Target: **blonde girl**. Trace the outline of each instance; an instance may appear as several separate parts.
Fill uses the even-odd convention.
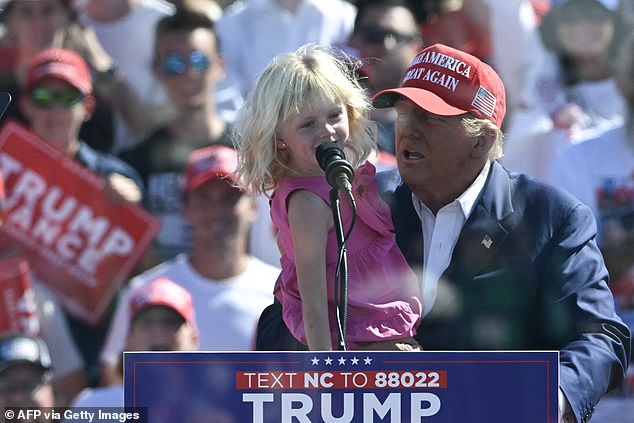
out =
[[[422,310],[416,278],[396,245],[389,208],[380,198],[375,178],[375,167],[366,160],[376,147],[370,133],[371,123],[368,118],[369,100],[354,76],[354,70],[342,53],[323,46],[305,45],[295,52],[281,55],[273,59],[261,75],[240,112],[237,124],[236,146],[239,154],[238,178],[244,188],[260,193],[271,194],[271,218],[278,233],[282,270],[273,292],[282,304],[284,321],[293,335],[312,350],[331,350],[337,346],[339,329],[335,311],[335,275],[339,254],[329,194],[331,189],[315,157],[317,147],[326,142],[335,143],[343,149],[355,169],[352,185],[356,208],[348,201],[341,201],[342,226],[347,229],[354,219],[354,227],[346,242],[348,278],[348,308],[345,345],[350,349],[389,349],[408,350],[420,348],[414,338]]]

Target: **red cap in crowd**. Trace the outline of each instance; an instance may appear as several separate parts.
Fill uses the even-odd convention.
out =
[[[442,44],[435,44],[422,50],[412,61],[406,73],[401,87],[382,91],[375,95],[372,101],[375,108],[392,107],[399,96],[404,96],[428,112],[442,116],[455,116],[470,112],[478,118],[490,120],[501,128],[506,109],[504,86],[499,76],[490,66],[474,56]]]
[[[71,50],[59,48],[52,48],[43,51],[34,57],[30,62],[28,68],[24,87],[24,91],[28,92],[44,79],[53,78],[64,81],[76,88],[85,95],[92,94],[92,81],[89,69],[84,59],[77,53]]]
[[[238,164],[237,152],[232,148],[220,145],[215,145],[195,150],[189,156],[185,168],[185,178],[184,191],[190,192],[209,180],[217,178],[227,178],[231,183],[235,181],[233,175],[237,168]]]
[[[192,295],[184,288],[171,280],[164,277],[159,277],[151,281],[132,290],[129,297],[130,314],[132,321],[142,309],[151,306],[163,306],[171,308],[180,314],[188,325],[197,332]]]

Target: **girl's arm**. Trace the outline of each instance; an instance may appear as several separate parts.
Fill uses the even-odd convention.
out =
[[[333,350],[330,331],[327,295],[326,266],[326,250],[328,233],[333,224],[333,220],[330,208],[320,197],[306,190],[301,190],[292,194],[288,203],[288,210],[289,220],[295,252],[295,258],[304,325],[309,349],[318,351]]]

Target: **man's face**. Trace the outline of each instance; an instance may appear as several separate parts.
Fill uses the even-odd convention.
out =
[[[7,407],[50,407],[54,406],[54,395],[52,386],[49,377],[44,370],[36,366],[29,364],[16,364],[3,371],[0,375],[0,409]]]
[[[556,31],[563,53],[579,60],[584,59],[593,59],[605,55],[614,37],[615,26],[611,14],[599,4],[585,4],[581,6],[574,5],[565,7],[561,11],[557,21]]]
[[[139,311],[133,320],[128,336],[127,349],[134,351],[188,351],[197,350],[196,346],[197,336],[192,328],[188,325],[183,317],[177,312],[169,307],[157,305],[148,306]]]
[[[163,36],[158,44],[156,61],[154,69],[156,75],[162,82],[170,100],[177,109],[195,109],[200,108],[207,104],[217,82],[224,75],[224,67],[216,49],[216,42],[214,34],[208,30],[201,28],[191,31],[181,31],[168,33]]]
[[[16,0],[11,13],[7,18],[7,26],[15,38],[16,43],[18,47],[31,53],[38,52],[51,47],[57,42],[59,42],[60,32],[68,24],[70,17],[68,8],[64,6],[62,0]]]
[[[77,139],[82,124],[89,118],[90,114],[86,105],[86,99],[78,90],[66,82],[58,79],[50,78],[41,82],[21,99],[21,107],[29,120],[30,126],[34,133],[51,145],[64,152],[68,152],[71,141]]]
[[[408,10],[402,7],[377,7],[368,9],[360,19],[350,39],[350,45],[359,51],[360,56],[368,62],[364,70],[368,73],[370,88],[374,92],[399,86],[411,60],[422,47],[419,29],[414,17]]]
[[[394,104],[397,113],[395,146],[398,169],[404,181],[411,187],[413,191],[436,192],[453,185],[457,187],[463,184],[464,175],[471,173],[473,146],[477,139],[467,136],[461,124],[462,116],[442,116],[434,115],[425,111],[408,99],[402,97]]]
[[[202,243],[210,248],[226,250],[236,243],[246,242],[249,230],[257,214],[255,199],[251,196],[229,184],[226,180],[215,178],[204,183],[187,194],[182,211],[184,219],[192,227],[196,243]]]

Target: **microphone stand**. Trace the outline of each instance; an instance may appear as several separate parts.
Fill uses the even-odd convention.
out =
[[[345,337],[346,333],[348,298],[348,285],[347,254],[345,244],[346,241],[341,220],[340,201],[338,191],[335,187],[330,190],[330,199],[334,222],[334,228],[336,233],[338,245],[339,257],[335,274],[335,286],[334,293],[338,331],[338,350],[346,351]]]

